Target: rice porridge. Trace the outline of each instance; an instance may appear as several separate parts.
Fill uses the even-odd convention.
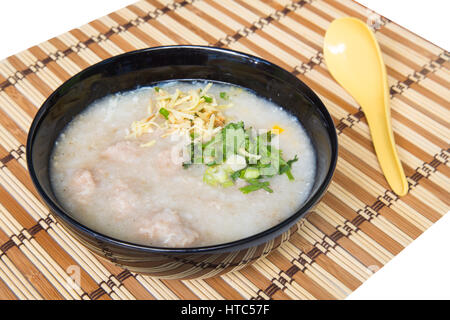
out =
[[[171,81],[152,86],[107,96],[93,103],[71,121],[56,142],[50,162],[50,177],[55,194],[64,207],[74,218],[93,230],[117,239],[139,244],[161,247],[194,247],[224,243],[248,237],[274,226],[294,213],[306,200],[314,183],[316,156],[309,138],[298,120],[273,103],[239,87],[218,83]],[[236,136],[229,140],[228,129]]]

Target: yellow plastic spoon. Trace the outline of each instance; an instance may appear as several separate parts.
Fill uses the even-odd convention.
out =
[[[400,196],[406,195],[408,191],[408,184],[396,150],[391,124],[391,119],[389,103],[389,95],[386,71],[379,46],[373,33],[365,23],[355,18],[347,17],[334,20],[327,29],[324,41],[324,56],[327,67],[332,75],[342,87],[346,89],[360,105],[368,122],[373,143],[379,162],[385,177],[394,192]]]

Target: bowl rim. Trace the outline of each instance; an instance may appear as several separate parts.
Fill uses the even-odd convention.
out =
[[[27,138],[26,150],[28,171],[34,185],[39,194],[49,208],[51,213],[62,219],[71,226],[84,233],[89,235],[98,241],[102,241],[126,249],[132,249],[147,253],[178,254],[199,253],[212,253],[234,251],[238,248],[247,248],[253,246],[258,240],[262,243],[267,242],[267,237],[281,229],[291,226],[308,212],[321,198],[326,191],[335,171],[338,155],[338,143],[335,125],[329,112],[321,100],[313,90],[290,72],[267,60],[246,53],[224,48],[196,45],[170,45],[145,48],[131,51],[105,59],[82,70],[63,82],[43,103],[36,114],[30,127]],[[234,241],[205,246],[176,248],[151,246],[138,244],[118,239],[105,235],[86,226],[79,222],[59,207],[47,194],[41,185],[34,169],[32,153],[34,138],[41,125],[41,121],[47,114],[53,105],[49,103],[69,81],[102,65],[111,63],[123,57],[141,54],[147,52],[177,49],[191,49],[218,52],[235,56],[258,63],[264,64],[279,70],[295,79],[295,86],[300,86],[302,94],[315,106],[319,108],[327,126],[326,130],[329,136],[331,144],[331,159],[329,168],[324,180],[313,195],[294,213],[279,223],[258,233]]]

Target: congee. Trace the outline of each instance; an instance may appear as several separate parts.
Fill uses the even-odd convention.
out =
[[[57,139],[50,161],[50,174],[52,186],[56,196],[64,207],[79,222],[96,231],[114,238],[134,243],[160,247],[196,247],[229,242],[250,236],[272,227],[296,212],[307,198],[314,182],[316,161],[314,149],[305,131],[297,119],[272,102],[238,86],[202,81],[168,81],[157,85],[111,95],[94,102],[71,121]]]

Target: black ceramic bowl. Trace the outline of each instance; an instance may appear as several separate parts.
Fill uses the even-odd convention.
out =
[[[323,195],[333,175],[337,158],[337,137],[331,117],[323,104],[313,91],[292,74],[265,60],[234,51],[210,47],[192,46],[170,46],[151,48],[127,53],[103,61],[84,70],[67,81],[48,98],[38,112],[29,131],[27,146],[27,159],[29,172],[37,190],[57,220],[76,238],[96,254],[130,270],[166,278],[185,278],[208,277],[224,273],[244,266],[267,254],[289,238],[289,234],[296,230],[298,220],[304,216]],[[220,81],[245,87],[281,106],[290,113],[298,118],[308,133],[317,154],[317,172],[312,192],[303,207],[279,224],[262,232],[234,242],[202,247],[188,248],[161,248],[128,243],[99,233],[79,223],[60,204],[54,194],[49,178],[49,160],[56,139],[65,126],[88,105],[95,100],[114,93],[133,89],[140,86],[146,86],[170,79],[200,79]]]

